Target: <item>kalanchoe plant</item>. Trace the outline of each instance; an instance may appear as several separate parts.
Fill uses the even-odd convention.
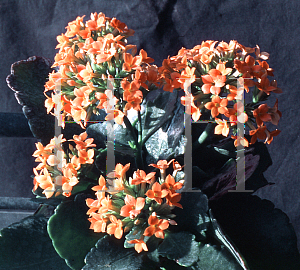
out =
[[[266,122],[277,125],[282,113],[278,109],[278,99],[272,109],[264,102],[272,92],[281,93],[275,80],[268,80],[273,73],[267,62],[269,55],[258,47],[248,48],[233,40],[229,42],[205,41],[191,49],[182,48],[177,55],[164,60],[161,67],[150,65],[153,61],[142,48],[137,55],[136,45],[127,44],[127,38],[135,32],[115,18],[108,18],[102,13],[94,13],[84,23],[84,16],[68,24],[66,33],[57,37],[59,51],[43,89],[43,77],[35,81],[35,87],[26,82],[26,72],[36,73],[50,71],[50,62],[42,58],[33,58],[14,64],[8,82],[25,111],[31,129],[35,136],[43,141],[36,144],[37,149],[33,154],[39,164],[33,170],[35,201],[42,204],[33,217],[28,218],[1,231],[0,248],[0,265],[8,269],[15,267],[29,269],[32,262],[30,256],[24,256],[21,265],[5,254],[14,248],[10,243],[31,241],[29,235],[40,235],[47,243],[48,253],[36,259],[33,264],[45,267],[44,260],[50,254],[58,269],[93,270],[109,267],[115,269],[281,269],[299,269],[300,261],[293,230],[283,213],[272,212],[260,199],[249,194],[228,194],[236,186],[236,146],[245,145],[245,171],[246,185],[254,191],[268,183],[262,174],[272,162],[266,147],[280,131],[267,129]],[[184,106],[192,107],[185,111],[191,114],[192,121],[208,120],[205,130],[193,123],[193,190],[182,192],[186,184],[183,160],[186,144],[184,133]],[[274,255],[271,259],[261,258],[264,234],[270,227],[261,226],[261,216],[267,212],[273,214],[266,222],[275,217],[282,231],[271,234],[272,239],[287,239],[285,248],[276,245],[269,247]],[[53,116],[57,117],[63,128],[61,136],[54,136],[53,131],[39,127],[39,123],[53,123]],[[114,148],[106,143],[107,127],[105,120],[114,121]],[[247,236],[239,233],[241,227],[250,230],[257,225],[250,222],[259,219],[260,231],[244,240]],[[110,148],[114,149],[115,162],[113,171],[106,171],[106,157]],[[249,129],[249,135],[238,137],[237,122],[243,122]],[[232,228],[226,216],[239,223],[240,228]],[[242,110],[238,105],[245,93],[246,101]],[[217,220],[221,220],[230,236],[226,235]],[[231,211],[234,203],[245,207]],[[254,204],[258,210],[256,217],[251,210]],[[237,82],[241,77],[245,83],[241,88]],[[37,245],[32,244],[32,252],[37,252]],[[259,250],[254,256],[249,248]],[[41,104],[45,105],[45,112],[41,112]],[[248,211],[248,216],[242,216],[242,211]],[[250,239],[256,239],[258,244],[253,244]],[[256,140],[264,140],[265,144]]]

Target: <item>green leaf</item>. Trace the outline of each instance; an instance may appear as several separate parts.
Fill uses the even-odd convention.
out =
[[[22,107],[23,112],[27,119],[31,131],[35,138],[41,139],[42,144],[45,145],[54,137],[55,125],[55,118],[52,114],[47,114],[47,111],[44,105],[46,98],[44,94],[45,87],[44,86],[47,80],[49,74],[54,69],[50,68],[52,64],[50,60],[43,57],[32,56],[26,60],[19,61],[13,64],[11,70],[11,74],[7,78],[8,86],[15,92],[15,96],[18,102]],[[78,124],[68,123],[62,133],[64,134],[64,138],[71,139],[75,133],[76,135],[84,131]]]
[[[90,250],[103,235],[102,233],[94,233],[90,228],[90,223],[86,214],[88,208],[84,202],[88,195],[82,194],[78,194],[73,202],[72,200],[63,202],[56,208],[55,213],[48,221],[48,232],[53,242],[53,245],[60,256],[65,259],[68,265],[74,270],[81,269],[84,265],[84,259],[86,255]]]
[[[123,245],[124,237],[119,240],[112,236],[106,235],[101,239],[97,242],[96,247],[92,248],[86,257],[85,261],[87,265],[83,267],[83,270],[100,270],[104,269],[119,270],[133,270],[137,269],[154,270],[156,269],[157,263],[151,261],[146,257],[144,252],[139,254],[133,249],[126,249]]]
[[[134,244],[131,244],[126,241],[130,241],[136,239],[140,239],[144,231],[139,228],[136,226],[134,226],[129,233],[126,234],[124,243],[124,247],[127,248],[134,248]],[[150,239],[149,238],[148,236],[144,241],[146,244],[146,239]]]
[[[0,270],[34,270],[32,269],[40,270],[66,270],[70,269],[65,263],[65,261],[59,257],[52,245],[51,239],[49,237],[47,231],[47,219],[44,217],[38,216],[30,216],[25,218],[21,221],[1,230],[0,245]]]
[[[94,142],[95,142],[98,148],[102,148],[104,149],[108,147],[114,149],[115,159],[115,163],[120,163],[124,165],[130,162],[134,167],[135,161],[135,150],[132,149],[128,143],[130,141],[134,141],[128,130],[120,125],[116,124],[114,126],[114,145],[106,145],[107,137],[107,130],[106,128],[107,122],[101,123],[91,124],[87,129],[88,136],[94,138]],[[106,165],[107,151],[103,151],[97,155],[95,162],[96,167],[102,172],[106,172]]]
[[[59,205],[61,203],[61,199],[53,198],[49,198],[37,196],[36,198],[29,199],[32,201],[36,203],[43,204],[52,205],[50,206],[55,206],[55,207]]]
[[[167,160],[172,157],[175,157],[184,153],[186,141],[183,134],[184,130],[183,120],[184,118],[184,107],[180,102],[179,94],[175,89],[173,93],[167,92],[160,93],[159,91],[154,91],[148,94],[147,98],[147,102],[145,106],[145,111],[142,115],[142,140],[145,145],[148,155],[146,158],[147,164],[155,163],[160,159],[165,159]]]
[[[31,131],[36,138],[42,139],[43,144],[54,136],[54,117],[48,114],[44,105],[45,97],[43,93],[44,91],[44,86],[49,73],[52,71],[50,60],[42,57],[34,57],[29,58],[26,60],[19,61],[13,64],[11,69],[13,73],[7,77],[8,86],[15,92],[16,98],[21,106],[23,106],[23,112],[28,120]]]
[[[166,234],[163,242],[158,248],[158,253],[162,256],[172,260],[176,261],[179,265],[187,267],[192,265],[198,261],[199,247],[199,242],[195,241],[195,235],[188,232],[180,232],[176,233],[170,233]]]
[[[256,87],[258,86],[255,86],[253,92],[252,102],[255,103],[257,103],[259,100],[259,96],[260,90]]]
[[[79,183],[74,186],[72,190],[72,195],[74,195],[81,192],[85,191],[91,187],[95,185],[95,184],[88,181],[80,180]]]
[[[195,266],[194,265],[194,269],[196,269],[203,270],[201,269],[218,270],[222,269],[231,270],[242,270],[242,268],[227,250],[223,247],[212,246],[208,244],[201,244],[199,248],[200,249],[199,256],[199,260]]]
[[[181,192],[181,199],[179,202],[183,207],[183,209],[177,207],[172,211],[177,217],[173,219],[177,222],[177,225],[170,228],[176,231],[188,231],[194,234],[199,241],[205,239],[205,232],[208,228],[210,224],[210,219],[207,213],[208,211],[208,200],[206,195],[199,190],[194,190],[194,192]]]
[[[176,100],[177,96],[177,93],[164,92],[157,95],[153,101],[150,100],[146,103],[145,113],[142,114],[142,131],[143,143],[145,143],[149,137],[165,123],[168,119],[172,117],[172,113],[175,107]],[[148,98],[149,99],[149,95]]]
[[[300,259],[299,252],[297,248],[297,237],[288,217],[281,210],[274,208],[274,204],[267,200],[263,200],[256,196],[250,195],[247,193],[229,193],[216,201],[212,201],[210,205],[214,215],[220,225],[244,257],[250,269],[266,269],[279,270],[283,269],[296,270],[300,269]]]

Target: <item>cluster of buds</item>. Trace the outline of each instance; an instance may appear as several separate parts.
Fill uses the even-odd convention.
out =
[[[260,52],[259,45],[254,48],[249,48],[242,45],[233,40],[229,44],[225,42],[221,42],[217,45],[217,41],[207,40],[191,49],[182,48],[177,55],[164,60],[162,65],[159,69],[161,83],[164,84],[164,91],[172,91],[175,89],[184,89],[186,95],[181,98],[182,105],[191,104],[191,114],[194,121],[198,121],[205,110],[210,110],[212,119],[218,124],[215,129],[215,134],[221,134],[227,137],[231,128],[233,134],[232,138],[235,138],[235,145],[241,144],[248,146],[248,140],[240,141],[237,140],[237,122],[245,123],[251,130],[249,135],[252,135],[251,144],[255,143],[256,139],[265,139],[265,142],[270,143],[274,136],[278,135],[280,131],[276,130],[271,132],[267,130],[263,122],[270,122],[277,125],[282,113],[278,109],[278,101],[271,109],[266,103],[259,106],[258,102],[265,100],[269,96],[271,92],[278,93],[282,93],[275,80],[270,81],[267,76],[273,76],[273,70],[266,61],[270,55],[265,52]],[[245,92],[249,94],[249,88],[253,89],[253,102],[245,104],[241,111],[238,107],[238,101],[241,100]],[[238,87],[237,79],[243,78],[244,84],[242,87]],[[191,85],[191,93],[186,89]],[[258,128],[253,125],[256,124]]]
[[[48,198],[52,197],[53,195],[58,196],[61,194],[66,197],[69,197],[73,188],[79,181],[78,177],[83,166],[90,166],[93,162],[94,150],[87,148],[96,146],[93,142],[92,138],[87,138],[87,133],[85,132],[81,134],[73,136],[73,140],[68,140],[75,142],[76,146],[75,149],[70,143],[69,145],[68,154],[63,149],[61,144],[66,141],[62,135],[55,137],[44,147],[40,142],[36,143],[37,150],[32,155],[37,158],[35,161],[40,163],[37,167],[33,169],[35,175],[34,178],[34,186],[33,191],[36,191],[39,186],[43,190],[43,194]]]
[[[115,18],[108,18],[102,13],[92,13],[89,21],[83,22],[84,16],[80,17],[68,24],[66,33],[56,37],[59,43],[56,48],[60,51],[56,54],[53,66],[58,69],[49,74],[49,79],[45,85],[45,92],[46,98],[45,105],[49,114],[54,108],[54,114],[59,118],[76,121],[83,127],[90,118],[92,114],[99,114],[99,109],[104,109],[110,118],[115,118],[116,122],[120,124],[123,122],[123,118],[129,109],[140,110],[140,105],[145,95],[152,88],[157,84],[158,68],[154,65],[148,64],[154,61],[152,58],[148,57],[146,51],[142,50],[136,55],[137,49],[135,45],[127,44],[126,38],[133,35],[134,31],[128,28],[126,25]],[[107,88],[111,79],[111,89]],[[64,121],[62,125],[64,128]]]
[[[96,199],[89,198],[85,201],[89,208],[88,213],[91,224],[90,228],[96,232],[107,233],[121,239],[124,233],[134,232],[134,235],[139,235],[138,239],[128,240],[128,244],[134,244],[135,250],[140,253],[143,250],[148,251],[146,241],[153,235],[158,238],[164,239],[166,229],[171,225],[176,225],[176,222],[171,219],[176,216],[170,212],[176,206],[182,208],[179,202],[182,194],[175,192],[183,187],[184,180],[175,181],[177,171],[181,170],[182,166],[173,160],[170,161],[161,160],[156,164],[151,164],[148,166],[153,166],[160,169],[160,178],[156,180],[155,176],[156,172],[151,172],[147,174],[142,170],[138,170],[134,172],[133,177],[126,178],[126,173],[130,167],[129,163],[124,166],[120,164],[116,165],[114,174],[115,179],[110,187],[106,187],[108,183],[102,175],[99,179],[99,185],[92,188],[96,193]],[[173,161],[173,174],[166,175],[166,170],[169,166]]]

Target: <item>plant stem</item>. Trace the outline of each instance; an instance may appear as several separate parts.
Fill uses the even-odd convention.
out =
[[[205,146],[209,142],[209,138],[211,138],[211,136],[214,131],[214,129],[216,125],[215,123],[208,123],[205,129],[199,137],[197,141],[194,142],[192,147],[193,151],[197,149],[201,146]]]
[[[138,141],[134,130],[133,127],[130,122],[126,115],[123,118],[124,123],[128,131],[129,131],[131,136],[134,140],[135,145],[138,146]]]
[[[142,152],[142,143],[143,145],[142,136],[142,125],[141,114],[139,110],[138,112],[138,146],[137,151],[138,149],[137,156],[138,154],[137,159],[141,166],[141,169],[145,170],[144,169],[143,159]]]
[[[142,144],[141,146],[142,142],[142,127],[141,118],[141,114],[139,110],[138,113],[138,142],[141,148]]]
[[[134,141],[136,148],[136,154],[135,159],[137,168],[140,169],[144,170],[144,167],[142,155],[142,143],[140,138],[142,130],[141,129],[141,118],[139,113],[138,133],[138,139],[137,137],[133,127],[126,115],[124,116],[123,120],[126,127],[129,132],[130,132],[131,136],[134,140]]]

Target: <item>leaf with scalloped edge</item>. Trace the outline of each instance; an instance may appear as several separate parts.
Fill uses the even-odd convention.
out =
[[[139,269],[149,270],[153,270],[157,269],[157,264],[149,259],[146,255],[144,251],[142,253],[138,253],[132,248],[124,248],[124,236],[121,240],[117,239],[113,236],[106,235],[101,239],[97,242],[96,247],[92,248],[88,254],[85,260],[86,264],[83,268],[83,270],[100,270],[104,269],[119,270],[126,270],[130,269],[134,270]]]
[[[53,247],[51,240],[48,235],[47,230],[47,218],[40,216],[30,216],[23,219],[19,222],[15,223],[0,231],[1,236],[0,239],[0,269],[3,270],[34,270],[32,269],[39,270],[66,270],[70,269],[62,258],[60,258]]]
[[[56,208],[55,213],[48,221],[48,232],[53,243],[53,245],[59,255],[66,260],[66,262],[72,269],[77,270],[81,269],[84,265],[84,257],[103,235],[102,233],[94,233],[90,228],[90,223],[86,214],[88,208],[85,203],[87,196],[86,194],[77,194],[74,201],[71,200],[63,202]]]

